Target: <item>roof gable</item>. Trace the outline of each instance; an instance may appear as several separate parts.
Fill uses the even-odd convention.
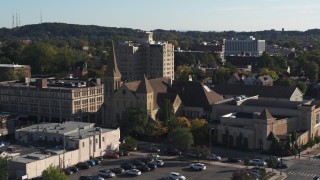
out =
[[[258,119],[266,120],[273,119],[273,117],[269,111],[267,111],[269,110],[265,108],[260,114],[258,117]]]
[[[154,92],[152,87],[149,82],[147,78],[144,76],[144,77],[141,81],[136,91],[136,93],[143,93],[145,94],[152,93]]]

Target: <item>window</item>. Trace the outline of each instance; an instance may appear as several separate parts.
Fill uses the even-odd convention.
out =
[[[82,147],[85,147],[85,143],[83,141],[82,143]]]
[[[105,140],[105,138],[103,136],[102,139],[103,143]]]

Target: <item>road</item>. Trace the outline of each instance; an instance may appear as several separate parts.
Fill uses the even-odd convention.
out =
[[[287,179],[292,180],[309,180],[316,176],[320,176],[320,170],[319,172],[320,163],[320,159],[311,157],[309,160],[309,158],[299,159],[295,159],[287,161],[285,162],[290,166],[284,171],[287,173],[288,177]]]
[[[128,179],[151,180],[149,179],[155,180],[159,180],[163,179],[168,176],[170,172],[178,172],[185,176],[188,179],[206,180],[210,178],[214,177],[214,179],[225,180],[231,179],[232,173],[237,168],[218,166],[207,164],[207,170],[203,171],[194,171],[189,168],[190,164],[195,161],[188,161],[173,157],[169,158],[170,157],[163,157],[165,164],[163,167],[160,167],[153,171],[143,173],[138,177],[132,177],[125,175],[120,175],[114,178],[117,179]],[[137,158],[146,157],[142,154],[131,155],[126,157],[122,157],[118,159],[108,159],[104,160],[102,164],[91,168],[87,170],[81,170],[74,174],[69,176],[69,180],[78,180],[81,175],[95,175],[99,169],[110,169],[116,167],[120,167],[121,162]]]

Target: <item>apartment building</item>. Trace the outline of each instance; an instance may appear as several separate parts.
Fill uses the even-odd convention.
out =
[[[7,81],[10,79],[6,79],[5,73],[6,74],[8,70],[13,70],[14,74],[15,73],[18,77],[20,72],[21,75],[23,75],[27,78],[31,78],[31,69],[29,65],[25,65],[9,64],[0,64],[0,81]]]
[[[265,40],[257,40],[252,36],[251,35],[248,39],[242,40],[234,39],[224,40],[225,48],[225,56],[236,56],[241,54],[245,54],[251,56],[261,56],[264,51],[265,51],[266,45]]]
[[[119,128],[115,129],[110,129],[95,127],[95,123],[88,123],[71,121],[63,123],[45,123],[37,124],[17,130],[15,134],[15,139],[22,143],[31,144],[35,144],[39,143],[48,145],[48,148],[42,151],[36,151],[26,154],[8,159],[8,167],[10,179],[18,179],[22,177],[27,177],[28,180],[36,177],[40,177],[43,170],[47,169],[51,165],[63,168],[77,164],[79,162],[84,162],[92,158],[104,155],[106,151],[119,151],[120,130]]]
[[[122,75],[122,78],[130,81],[133,80],[138,80],[143,79],[144,75],[149,78],[160,78],[164,77],[167,78],[174,79],[174,45],[167,42],[161,41],[153,41],[153,32],[146,32],[140,34],[139,38],[134,41],[126,41],[118,44],[116,48],[116,57],[119,68]]]
[[[72,120],[90,122],[101,122],[101,112],[99,111],[104,101],[104,87],[101,83],[101,80],[96,78],[86,81],[70,78],[63,79],[34,79],[29,82],[22,83],[13,81],[7,82],[0,82],[0,106],[3,110],[16,113],[21,117],[32,119],[36,122],[63,122]]]

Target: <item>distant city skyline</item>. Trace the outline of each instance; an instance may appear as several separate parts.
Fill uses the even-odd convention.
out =
[[[226,0],[222,1],[214,0],[164,0],[160,1],[140,0],[93,0],[89,1],[79,0],[69,0],[65,1],[59,0],[52,1],[40,0],[21,1],[17,0],[1,0],[0,13],[0,28],[4,27],[11,28],[13,23],[13,15],[14,17],[14,26],[19,25],[38,24],[41,22],[58,22],[71,24],[94,25],[109,27],[120,27],[145,30],[148,31],[157,29],[187,31],[187,30],[208,31],[254,31],[275,29],[276,30],[294,30],[305,31],[309,29],[320,28],[320,21],[318,20],[320,9],[320,1],[316,0],[308,0],[304,1],[292,0]]]

